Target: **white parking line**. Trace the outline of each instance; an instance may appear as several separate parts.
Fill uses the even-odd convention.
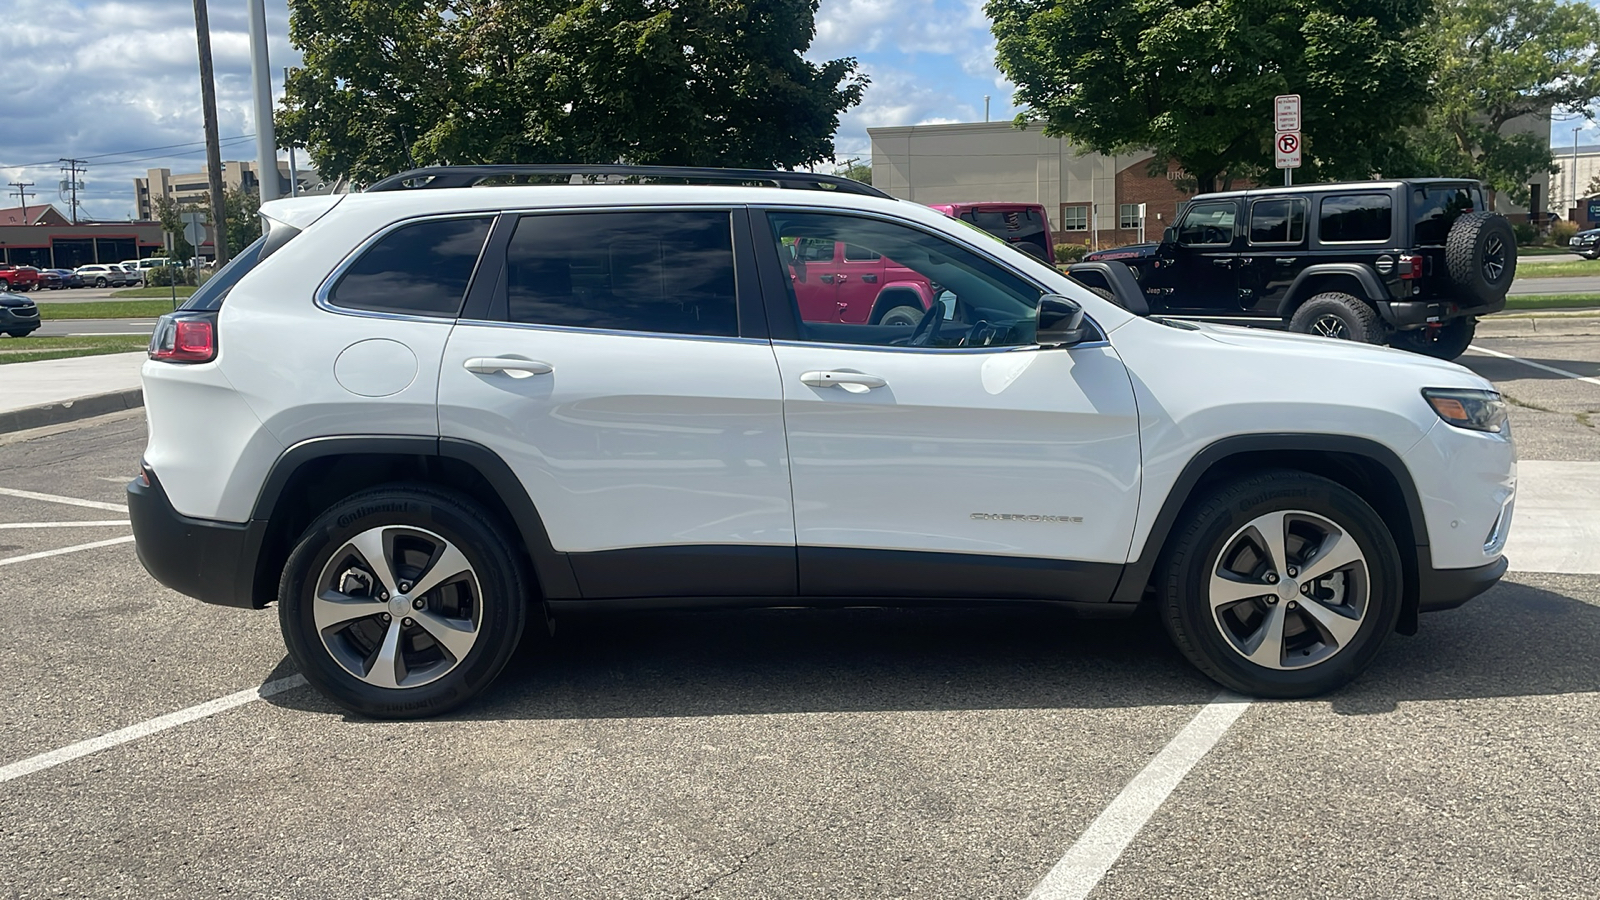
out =
[[[1540,370],[1600,386],[1600,379],[1588,376],[1584,376],[1558,368],[1475,345],[1470,345],[1470,349],[1479,352],[1501,358],[1515,361]]]
[[[96,527],[127,526],[131,524],[130,520],[116,520],[82,521],[48,522],[0,523],[0,530],[15,529],[23,530],[45,528]]]
[[[124,513],[128,512],[127,507],[123,505],[80,499],[58,495],[34,492],[0,487],[0,496],[8,496],[23,499],[29,499]]]
[[[0,567],[92,549],[133,542],[135,536],[129,535],[122,537],[18,556],[0,559]]]
[[[306,683],[304,677],[297,674],[174,712],[10,764],[0,768],[0,783],[5,782],[44,770],[81,757],[123,744],[202,718],[300,687]]]
[[[1028,900],[1082,900],[1089,895],[1133,839],[1192,768],[1213,747],[1251,704],[1248,699],[1224,690],[1205,707],[1120,792],[1028,896]]]
[[[102,332],[80,333],[67,333],[64,337],[88,337],[111,336],[149,336],[149,331],[120,331],[118,332]]]

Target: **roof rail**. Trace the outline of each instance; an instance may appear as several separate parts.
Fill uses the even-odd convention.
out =
[[[772,186],[797,189],[826,190],[892,199],[891,195],[870,185],[839,176],[803,172],[724,168],[615,165],[511,165],[436,166],[413,169],[385,178],[366,188],[366,192],[394,191],[411,189],[472,187],[488,179],[509,177],[544,178],[550,184],[567,184],[577,175],[586,183],[615,178],[662,180],[686,183],[725,183]]]

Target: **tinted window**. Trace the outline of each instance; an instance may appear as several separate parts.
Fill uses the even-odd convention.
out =
[[[1466,186],[1415,188],[1412,197],[1415,218],[1415,243],[1426,245],[1443,245],[1451,226],[1460,215],[1475,208],[1471,189]]]
[[[507,250],[507,318],[514,322],[662,333],[731,336],[737,334],[737,312],[730,214],[724,211],[689,212],[553,214],[521,218]],[[831,241],[826,258],[833,258]]]
[[[341,276],[330,297],[332,303],[345,308],[414,315],[452,317],[457,315],[493,218],[489,217],[422,221],[393,230],[364,252]]]
[[[834,214],[771,212],[768,216],[781,259],[787,267],[789,295],[800,320],[802,339],[831,343],[922,346],[932,348],[1030,345],[1034,341],[1039,290],[1018,276],[954,242],[911,228],[877,220]],[[885,264],[900,270],[875,303],[876,288],[865,298],[874,312],[855,321],[840,322],[838,283],[823,282],[827,269],[807,262],[788,248],[812,240],[843,243],[885,257]]]
[[[1227,245],[1233,242],[1233,229],[1237,212],[1235,202],[1199,202],[1193,204],[1184,219],[1179,232],[1179,242],[1186,245]]]
[[[880,255],[870,250],[852,245],[846,245],[844,249],[844,259],[847,261],[875,261],[881,258]]]
[[[1250,242],[1254,244],[1277,243],[1298,243],[1303,240],[1308,201],[1298,198],[1285,198],[1255,201],[1251,206]]]
[[[1390,237],[1392,221],[1390,196],[1386,194],[1363,194],[1359,195],[1336,195],[1324,197],[1321,202],[1319,239],[1323,242],[1351,242],[1384,240]]]
[[[961,212],[959,218],[1030,253],[1029,246],[1041,251],[1048,244],[1049,232],[1041,210],[1034,208],[1025,208],[1013,210],[993,210],[983,208]],[[1043,254],[1035,252],[1036,256],[1043,258]]]

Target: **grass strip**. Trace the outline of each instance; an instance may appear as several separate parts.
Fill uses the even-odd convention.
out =
[[[41,321],[81,319],[155,318],[173,311],[169,300],[113,300],[76,303],[40,304]]]
[[[131,289],[119,290],[112,294],[112,298],[123,299],[154,298],[171,298],[173,291],[172,287],[143,287]],[[191,296],[197,289],[192,286],[177,286],[176,295],[180,300]]]
[[[1600,307],[1600,294],[1555,294],[1553,295],[1513,295],[1507,297],[1506,310],[1579,309]]]
[[[141,336],[90,336],[86,337],[8,338],[0,339],[0,365],[14,363],[142,351],[148,348],[149,339]]]

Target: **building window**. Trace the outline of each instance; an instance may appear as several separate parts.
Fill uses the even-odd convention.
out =
[[[1070,206],[1063,209],[1062,218],[1062,231],[1088,231],[1088,208],[1084,206]]]
[[[1118,229],[1138,229],[1142,223],[1138,204],[1120,204]]]

